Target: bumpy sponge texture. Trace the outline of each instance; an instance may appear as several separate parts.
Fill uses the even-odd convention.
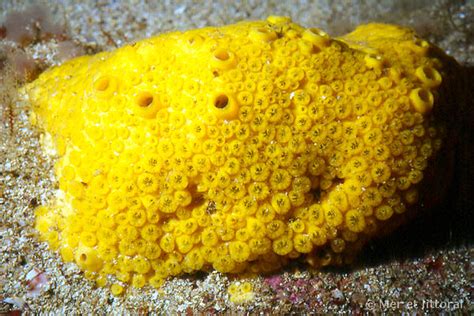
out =
[[[445,77],[444,57],[410,30],[393,25],[371,24],[358,27],[354,32],[340,38],[332,38],[317,28],[306,29],[282,17],[270,17],[267,21],[245,22],[233,25],[166,34],[138,42],[113,51],[78,58],[47,71],[26,88],[33,107],[32,121],[45,130],[58,158],[56,169],[61,194],[50,204],[37,210],[37,228],[43,238],[68,261],[73,261],[100,285],[105,285],[104,277],[111,274],[119,282],[141,287],[148,283],[158,288],[168,276],[213,268],[225,273],[264,272],[278,268],[292,259],[304,256],[315,266],[344,263],[368,238],[399,225],[410,205],[417,203],[419,186],[431,158],[441,147],[444,130],[437,122],[434,115],[445,97],[441,88]],[[115,282],[114,293],[119,296],[124,290]]]

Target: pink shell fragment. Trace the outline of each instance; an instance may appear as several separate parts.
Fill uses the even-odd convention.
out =
[[[28,287],[28,295],[31,296],[38,296],[43,288],[48,284],[48,280],[49,280],[45,272],[42,271],[36,268],[34,268],[26,275],[26,279]]]

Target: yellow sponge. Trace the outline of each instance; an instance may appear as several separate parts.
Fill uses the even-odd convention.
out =
[[[409,205],[417,202],[419,184],[431,158],[441,146],[443,130],[432,115],[439,109],[446,69],[444,54],[434,52],[432,45],[417,38],[411,30],[393,25],[371,24],[358,27],[354,32],[340,38],[332,38],[318,29],[300,27],[288,18],[272,16],[267,20],[165,34],[93,56],[84,56],[50,69],[26,87],[33,109],[33,119],[46,133],[59,158],[55,169],[62,194],[47,207],[41,207],[37,214],[38,230],[68,261],[74,260],[82,270],[100,275],[98,284],[105,285],[103,275],[115,275],[118,280],[140,287],[147,283],[158,288],[166,277],[211,268],[230,273],[270,271],[303,254],[315,266],[343,263],[346,254],[352,254],[370,237],[399,224]],[[113,293],[120,296],[123,286],[113,283]]]

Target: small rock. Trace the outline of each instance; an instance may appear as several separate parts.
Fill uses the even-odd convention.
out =
[[[337,302],[342,302],[344,300],[344,296],[342,291],[338,289],[336,289],[331,292],[332,296],[336,301]]]

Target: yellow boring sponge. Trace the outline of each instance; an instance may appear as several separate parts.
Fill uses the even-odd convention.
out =
[[[300,27],[288,18],[271,16],[267,20],[165,34],[138,42],[113,51],[77,58],[45,72],[26,88],[33,110],[32,121],[45,131],[44,146],[54,149],[58,156],[56,171],[60,192],[51,205],[40,207],[37,212],[37,228],[41,236],[68,261],[73,261],[101,286],[106,285],[105,276],[114,275],[117,281],[141,287],[148,283],[158,288],[167,277],[211,268],[228,273],[270,271],[303,254],[315,266],[344,263],[367,240],[399,225],[411,205],[417,202],[420,184],[432,157],[441,146],[444,129],[436,119],[447,96],[444,83],[453,62],[429,43],[420,39],[409,29],[385,24],[365,24],[342,38],[332,38],[318,29]],[[120,296],[124,288],[114,282],[113,293]]]

